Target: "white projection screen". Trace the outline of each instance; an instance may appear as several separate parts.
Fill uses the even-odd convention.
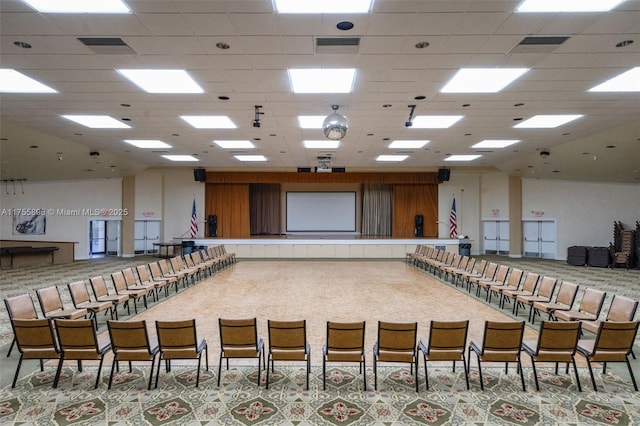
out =
[[[286,192],[286,224],[287,232],[356,232],[356,192]]]

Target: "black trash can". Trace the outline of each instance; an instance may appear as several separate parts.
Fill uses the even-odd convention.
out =
[[[195,243],[194,241],[182,241],[182,253],[183,255],[187,254],[191,254],[194,251]]]
[[[460,242],[462,243],[459,243],[459,254],[462,256],[466,256],[470,257],[471,255],[471,243],[466,242],[464,243]]]

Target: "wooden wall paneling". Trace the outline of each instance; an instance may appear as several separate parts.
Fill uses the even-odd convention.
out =
[[[206,186],[205,207],[207,216],[217,214],[218,238],[250,238],[249,199],[249,184],[212,184],[208,183]]]
[[[415,229],[415,216],[421,213],[424,217],[424,238],[438,238],[438,189],[437,184],[422,185],[400,184],[394,185],[394,197],[392,238],[413,238]]]
[[[207,172],[207,183],[227,184],[234,183],[278,183],[282,184],[291,183],[376,183],[399,184],[438,184],[437,172],[414,172],[404,173],[394,172],[382,173],[360,172],[334,173],[309,173],[287,172]]]

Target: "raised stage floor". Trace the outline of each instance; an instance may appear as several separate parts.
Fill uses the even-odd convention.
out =
[[[196,246],[225,245],[227,252],[234,252],[238,258],[261,259],[281,258],[320,259],[367,259],[404,259],[407,252],[414,252],[418,244],[441,248],[458,253],[460,243],[470,244],[470,240],[464,239],[427,239],[423,238],[401,239],[359,237],[358,235],[337,235],[333,234],[303,235],[298,234],[272,237],[255,237],[248,239],[232,239],[218,238],[189,240],[194,242]]]

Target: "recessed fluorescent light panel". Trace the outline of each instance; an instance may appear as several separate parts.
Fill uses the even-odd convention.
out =
[[[583,115],[537,115],[514,126],[514,128],[555,128],[563,125],[579,118],[583,117]]]
[[[393,149],[420,149],[426,145],[431,141],[427,140],[395,140],[387,147]]]
[[[275,6],[278,13],[285,14],[294,14],[347,13],[368,13],[371,8],[372,0],[274,0]]]
[[[500,91],[510,84],[529,70],[528,68],[462,68],[454,76],[441,90],[442,93],[495,93]]]
[[[251,141],[247,140],[213,140],[214,143],[221,148],[226,149],[254,149],[255,145]]]
[[[552,13],[557,12],[601,12],[610,11],[626,0],[524,0],[517,9],[517,12],[548,12]]]
[[[240,161],[247,162],[264,162],[268,160],[262,155],[235,155],[234,157]]]
[[[162,157],[175,162],[188,162],[199,161],[197,158],[191,155],[162,155]]]
[[[377,162],[401,162],[408,158],[408,155],[379,155],[376,159]]]
[[[472,148],[504,148],[514,144],[520,142],[520,140],[484,140],[472,146]]]
[[[339,146],[339,140],[304,140],[303,143],[304,147],[308,149],[337,149]]]
[[[34,0],[22,0],[41,13],[84,13],[107,14],[123,14],[131,12],[128,6],[121,0]]]
[[[451,155],[444,159],[446,160],[443,161],[458,162],[467,162],[472,161],[482,156],[480,155]]]
[[[590,89],[589,92],[640,92],[640,67],[635,67]]]
[[[149,93],[164,93],[168,94],[175,93],[203,93],[204,91],[191,77],[185,70],[164,70],[142,69],[121,69],[117,71],[130,80],[143,90]]]
[[[349,93],[351,92],[355,76],[355,69],[348,68],[342,69],[289,69],[288,71],[294,93]]]
[[[463,116],[416,116],[413,120],[411,129],[422,128],[448,128],[452,126],[457,122],[463,118]]]
[[[199,129],[234,129],[238,127],[232,122],[228,116],[179,116],[184,120],[192,126]]]
[[[300,128],[307,129],[318,129],[322,128],[323,121],[327,117],[326,116],[298,116],[298,121]]]
[[[0,69],[0,92],[5,93],[57,93],[57,91],[23,74],[13,69]]]
[[[109,116],[101,115],[63,115],[62,117],[66,119],[70,120],[90,128],[94,128],[98,129],[101,128],[105,129],[126,128],[130,128],[130,126],[124,123]]]
[[[124,140],[124,142],[143,149],[153,149],[172,148],[172,146],[162,141],[158,140]]]

